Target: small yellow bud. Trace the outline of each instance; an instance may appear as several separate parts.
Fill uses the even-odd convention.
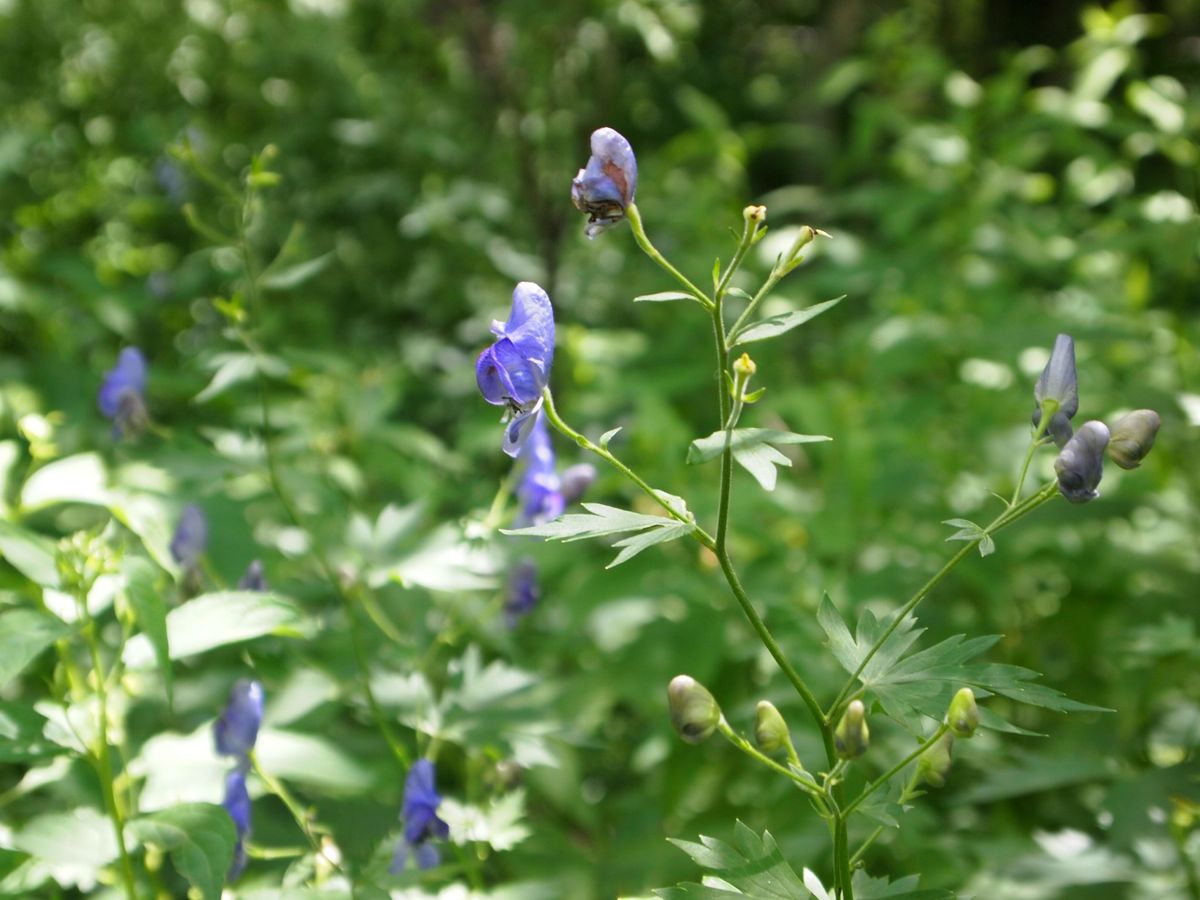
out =
[[[757,369],[756,363],[751,359],[747,353],[744,353],[734,362],[733,367],[735,374],[743,379],[747,379],[756,373]]]

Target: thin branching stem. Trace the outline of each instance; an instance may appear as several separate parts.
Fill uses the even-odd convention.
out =
[[[887,784],[888,781],[912,762],[933,745],[950,729],[944,722],[934,732],[931,736],[921,743],[918,747],[874,781],[867,785],[859,795],[843,809],[843,815],[847,816],[870,797],[877,790]]]

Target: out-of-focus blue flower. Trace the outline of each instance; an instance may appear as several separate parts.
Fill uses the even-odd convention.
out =
[[[394,875],[404,870],[410,852],[413,853],[418,868],[426,869],[437,865],[440,858],[436,847],[428,842],[432,839],[446,839],[449,834],[449,825],[437,817],[437,809],[442,799],[435,789],[435,766],[429,759],[418,759],[411,768],[406,779],[401,815],[404,825],[403,836],[396,848],[389,871]]]
[[[579,170],[572,183],[571,195],[574,206],[590,215],[585,233],[592,240],[601,232],[625,219],[625,209],[633,202],[637,183],[637,163],[631,144],[620,134],[610,127],[603,127],[593,132],[590,142],[591,155],[585,168]]]
[[[239,581],[237,586],[240,590],[265,592],[270,588],[266,580],[262,562],[256,559],[250,563]]]
[[[237,835],[233,859],[226,877],[226,881],[233,881],[241,874],[246,864],[245,840],[250,835],[251,802],[246,783],[247,767],[239,766],[228,773],[226,777],[223,805],[233,821]]]
[[[561,491],[565,506],[569,505],[579,500],[595,480],[597,476],[597,469],[589,463],[580,463],[567,468],[561,475]]]
[[[1064,446],[1054,464],[1057,475],[1060,492],[1072,503],[1084,503],[1097,498],[1100,494],[1096,489],[1102,477],[1104,454],[1110,438],[1109,428],[1101,422],[1090,421],[1084,424]]]
[[[522,559],[510,570],[504,608],[506,622],[509,628],[514,628],[521,617],[529,613],[536,606],[541,594],[537,579],[538,573],[535,563],[529,559]]]
[[[1047,430],[1059,448],[1063,448],[1072,435],[1071,420],[1078,410],[1079,403],[1078,399],[1074,344],[1070,335],[1059,334],[1050,358],[1035,385],[1035,398],[1038,405],[1032,417],[1033,426],[1037,428],[1040,423],[1044,405],[1048,399],[1058,405],[1047,426]]]
[[[250,679],[239,679],[231,689],[227,705],[215,724],[214,731],[216,749],[219,754],[245,758],[254,747],[263,716],[265,695],[261,683]]]
[[[147,363],[141,351],[135,347],[127,347],[120,352],[116,365],[106,375],[97,395],[97,404],[102,414],[114,422],[113,431],[114,437],[119,438],[125,434],[136,433],[144,428],[148,420],[144,396],[147,371]]]
[[[520,524],[538,524],[557,518],[563,511],[565,504],[561,489],[561,481],[556,470],[556,459],[544,419],[539,416],[520,454],[526,465],[516,492],[522,504]]]
[[[494,405],[505,406],[511,417],[505,430],[503,449],[508,455],[516,457],[540,416],[543,391],[548,382],[553,359],[555,336],[553,310],[549,297],[541,287],[531,282],[521,282],[514,289],[510,316],[506,322],[493,322],[492,331],[499,339],[479,356],[476,367],[477,383],[486,401]]]
[[[183,510],[169,547],[173,557],[185,570],[195,569],[207,545],[208,529],[206,517],[200,507],[194,504],[188,504]]]

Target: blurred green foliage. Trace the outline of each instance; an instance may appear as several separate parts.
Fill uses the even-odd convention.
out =
[[[429,889],[471,870],[500,897],[613,897],[697,878],[695,864],[665,838],[733,837],[735,818],[773,835],[797,871],[828,858],[826,833],[796,793],[714,743],[695,748],[674,740],[664,707],[667,680],[684,670],[712,688],[733,726],[749,731],[758,699],[770,698],[791,722],[801,758],[819,759],[817,738],[702,552],[677,541],[609,571],[610,548],[499,538],[487,513],[506,471],[494,411],[477,398],[472,363],[517,279],[538,280],[554,298],[560,329],[554,389],[562,414],[593,437],[621,424],[613,446],[648,479],[712,518],[716,467],[684,467],[687,443],[716,429],[707,321],[679,304],[630,304],[631,296],[672,288],[619,228],[589,243],[567,193],[594,126],[617,126],[639,153],[639,205],[655,243],[697,281],[735,248],[729,232],[747,201],[766,204],[771,231],[740,277],[752,289],[805,222],[832,234],[764,307],[768,314],[848,295],[833,311],[753,353],[767,394],[745,424],[832,435],[834,443],[797,447],[771,495],[738,471],[731,535],[746,583],[791,656],[825,698],[841,684],[815,615],[826,593],[848,618],[895,609],[953,550],[942,519],[990,517],[1012,485],[1027,438],[1033,384],[1058,331],[1077,340],[1082,420],[1150,406],[1164,419],[1156,450],[1138,473],[1107,468],[1100,501],[1078,509],[1057,503],[998,537],[996,554],[964,563],[920,612],[928,644],[960,632],[1004,634],[987,658],[1043,671],[1047,684],[1114,713],[1060,715],[989,698],[990,707],[1047,738],[986,735],[962,747],[948,780],[870,850],[867,868],[986,898],[1191,897],[1180,856],[1200,867],[1200,684],[1194,601],[1200,586],[1198,222],[1200,7],[1188,0],[1137,5],[893,2],[602,0],[563,4],[347,0],[0,0],[0,459],[5,517],[52,538],[121,519],[120,543],[171,567],[165,544],[184,503],[199,502],[211,521],[207,589],[231,585],[257,556],[287,606],[248,644],[222,635],[210,651],[174,660],[173,709],[152,669],[131,668],[123,681],[127,781],[145,810],[220,798],[221,761],[210,751],[208,729],[234,679],[252,670],[268,689],[264,765],[315,809],[351,866],[387,866],[404,776],[380,740],[357,687],[346,609],[322,580],[310,549],[318,544],[346,580],[372,583],[403,640],[367,636],[377,699],[412,744],[414,727],[441,738],[440,788],[487,820]],[[79,843],[104,830],[96,780],[63,737],[37,736],[62,673],[51,631],[2,694],[0,870],[87,890],[115,850]],[[290,524],[264,473],[257,389],[217,307],[236,281],[237,255],[189,229],[183,206],[220,233],[236,229],[237,207],[168,150],[186,141],[218,181],[232,183],[267,143],[280,176],[249,236],[267,271],[263,336],[281,476],[310,530]],[[115,444],[94,406],[95,388],[125,344],[147,351],[152,434]],[[542,603],[511,633],[499,613],[506,568],[519,553],[541,565]],[[312,856],[252,861],[238,894],[267,897],[307,880]],[[304,843],[282,803],[256,800],[254,842],[268,848]],[[3,623],[43,594],[4,544]],[[644,510],[616,474],[604,471],[588,498]],[[906,753],[905,734],[884,722],[871,733],[882,760]]]

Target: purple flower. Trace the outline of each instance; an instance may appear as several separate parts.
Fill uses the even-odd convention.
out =
[[[506,622],[509,628],[515,627],[519,619],[530,612],[536,606],[541,594],[537,579],[537,567],[531,559],[523,559],[512,568],[509,576],[504,608]]]
[[[170,548],[173,558],[186,570],[194,569],[207,546],[208,527],[203,511],[196,504],[188,504],[183,510],[170,544]]]
[[[556,459],[544,419],[538,417],[520,454],[521,459],[526,461],[524,471],[516,492],[522,504],[520,524],[538,524],[557,518],[563,511],[565,504],[561,489],[561,481],[556,470]]]
[[[215,724],[214,733],[216,749],[219,754],[245,758],[254,747],[264,711],[264,691],[261,683],[248,679],[239,679],[231,689],[227,705]]]
[[[1073,339],[1069,335],[1059,334],[1050,358],[1035,385],[1035,396],[1038,406],[1031,419],[1035,428],[1039,426],[1046,401],[1052,401],[1055,408],[1046,430],[1053,438],[1058,447],[1063,448],[1071,437],[1072,429],[1070,421],[1078,410],[1077,379]]]
[[[409,853],[413,853],[418,868],[427,869],[437,865],[440,857],[436,847],[429,843],[430,839],[446,839],[449,834],[449,826],[437,816],[437,809],[442,800],[435,787],[435,765],[428,759],[419,759],[413,764],[406,779],[401,816],[404,825],[403,836],[397,845],[389,871],[393,874],[399,874],[405,867]]]
[[[595,480],[598,472],[594,466],[588,463],[580,463],[567,468],[561,476],[561,491],[565,505],[569,505],[579,500]]]
[[[626,207],[633,203],[637,180],[637,168],[636,159],[630,144],[621,134],[611,128],[604,127],[592,132],[590,143],[591,155],[585,168],[580,170],[572,182],[571,198],[577,208],[590,215],[585,233],[593,240],[600,232],[620,222],[625,216]]]
[[[493,321],[492,330],[499,339],[479,356],[476,367],[477,383],[486,401],[494,405],[505,406],[511,418],[505,430],[503,449],[508,455],[516,457],[540,415],[543,391],[548,383],[553,357],[555,337],[553,310],[549,297],[541,287],[531,282],[520,282],[513,291],[511,314],[506,322]]]
[[[127,347],[121,351],[116,365],[106,375],[97,395],[97,404],[102,414],[114,422],[113,433],[115,438],[139,432],[147,425],[148,417],[144,397],[147,369],[145,357],[137,347]]]
[[[234,823],[237,836],[233,859],[226,877],[226,881],[233,881],[240,875],[246,864],[245,840],[250,833],[251,802],[246,785],[247,767],[239,766],[227,773],[223,805]]]
[[[250,563],[238,583],[238,590],[265,592],[270,589],[265,577],[263,565],[260,560],[255,559]]]
[[[1102,478],[1104,454],[1110,438],[1109,429],[1102,422],[1090,421],[1084,424],[1064,446],[1054,464],[1057,475],[1060,492],[1072,503],[1084,503],[1099,497],[1097,487]]]

